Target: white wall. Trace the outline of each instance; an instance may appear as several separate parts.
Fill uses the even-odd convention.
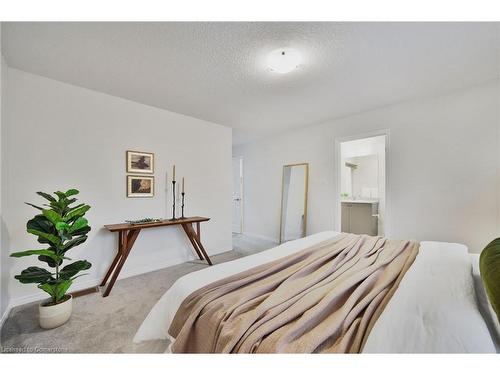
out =
[[[484,245],[499,234],[498,206],[499,120],[499,80],[440,96],[406,102],[304,128],[233,148],[233,155],[244,157],[245,208],[244,231],[277,240],[279,231],[281,169],[284,164],[310,162],[308,221],[308,234],[335,228],[334,207],[340,193],[336,191],[335,180],[334,143],[336,139],[386,129],[390,131],[387,178],[388,201],[386,205],[390,222],[386,233],[391,237],[460,242],[467,244],[472,252],[479,252]]]
[[[352,176],[352,182],[353,196],[359,198],[378,198],[379,184],[379,164],[377,155],[368,155],[364,156],[361,156],[349,158],[344,160],[357,166],[353,171]]]
[[[50,192],[74,187],[81,191],[79,198],[93,207],[87,215],[92,229],[88,241],[83,245],[71,250],[70,258],[89,260],[93,265],[88,276],[79,278],[73,289],[95,284],[101,279],[115,254],[117,236],[103,229],[103,225],[142,217],[171,217],[171,191],[169,186],[167,203],[165,195],[165,175],[175,162],[177,180],[186,177],[186,215],[198,215],[212,217],[210,221],[202,226],[202,238],[209,255],[232,249],[231,228],[231,129],[226,127],[59,82],[9,68],[7,73],[6,144],[8,157],[7,180],[7,196],[3,206],[10,252],[40,247],[32,236],[25,232],[26,221],[36,212],[23,202],[41,203],[42,199],[34,193],[39,190]],[[122,272],[123,277],[164,267],[193,259],[191,246],[180,227],[143,230]],[[126,198],[125,150],[139,150],[155,153],[155,198]],[[10,273],[10,293],[14,305],[36,298],[34,285],[24,285],[12,280],[13,276],[27,266],[38,263],[35,257],[14,260]]]

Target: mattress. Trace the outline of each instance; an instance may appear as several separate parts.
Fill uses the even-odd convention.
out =
[[[495,353],[495,347],[487,326],[477,306],[471,269],[471,259],[464,245],[451,243],[423,241],[415,262],[406,274],[396,292],[373,328],[363,350],[368,353]],[[265,251],[232,261],[212,266],[183,276],[163,295],[150,312],[140,327],[134,338],[134,342],[159,339],[170,339],[168,329],[181,303],[188,295],[207,284],[294,253],[315,244],[338,235],[338,232],[326,231],[285,243]]]

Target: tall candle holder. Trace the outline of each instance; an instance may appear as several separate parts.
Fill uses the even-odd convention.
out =
[[[185,196],[185,192],[182,192],[181,194],[182,198],[181,205],[181,219],[185,219],[186,217],[184,215],[184,206]]]
[[[176,182],[177,181],[173,180],[172,181],[173,189],[172,187],[173,195],[173,201],[172,220],[177,220],[176,215],[175,217],[176,201],[175,186]]]

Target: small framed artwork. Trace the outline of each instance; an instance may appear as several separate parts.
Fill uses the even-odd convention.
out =
[[[133,151],[127,151],[126,155],[127,173],[139,173],[150,174],[154,173],[154,154],[152,153]]]
[[[127,175],[127,197],[154,197],[154,176],[143,176]]]

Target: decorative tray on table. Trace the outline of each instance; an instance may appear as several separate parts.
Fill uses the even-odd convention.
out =
[[[142,218],[144,219],[130,220],[125,220],[125,222],[131,225],[145,224],[150,223],[155,223],[163,221],[163,219],[159,218],[153,219],[155,218]]]

